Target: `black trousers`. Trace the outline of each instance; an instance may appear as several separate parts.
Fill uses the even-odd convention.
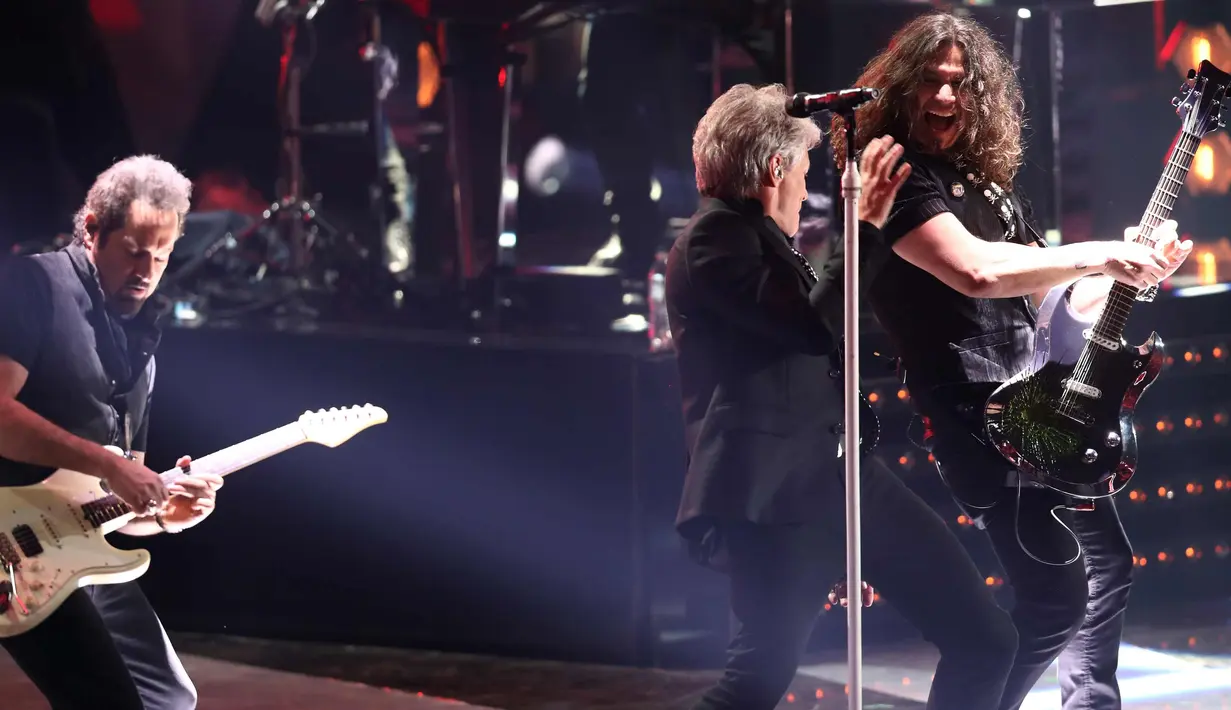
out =
[[[862,561],[865,578],[941,652],[927,707],[936,710],[995,710],[999,704],[1018,643],[1010,616],[996,604],[979,571],[947,524],[889,470],[870,463],[862,469]],[[830,587],[843,573],[845,561],[845,515],[842,472],[835,472],[835,493],[818,512],[817,522],[800,525],[764,526],[747,523],[724,526],[725,544],[730,566],[732,609],[740,625],[730,648],[728,665],[720,682],[694,707],[698,710],[734,709],[753,710],[774,708],[795,676],[799,660]]]
[[[930,414],[936,434],[932,448],[943,476],[973,519],[985,528],[1014,593],[1013,621],[1019,635],[1018,649],[999,709],[1016,710],[1048,667],[1058,658],[1063,710],[1119,710],[1121,703],[1116,675],[1118,656],[1133,573],[1133,552],[1112,498],[1096,500],[1092,511],[1070,510],[1072,502],[1051,490],[1038,487],[1007,485],[1006,478],[1012,469],[1001,456],[973,436],[977,422],[970,416],[981,410],[981,401],[977,400]]]
[[[198,695],[180,662],[154,610],[135,581],[123,584],[90,586],[76,591],[44,622],[29,632],[0,643],[48,700],[53,710],[194,710]]]

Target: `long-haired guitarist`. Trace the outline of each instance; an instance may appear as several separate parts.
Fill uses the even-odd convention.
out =
[[[97,178],[75,220],[75,243],[56,252],[12,259],[0,267],[0,486],[36,484],[57,468],[99,476],[117,496],[142,515],[120,530],[134,536],[178,531],[197,524],[212,512],[221,477],[192,474],[167,487],[144,463],[155,352],[160,337],[153,308],[145,304],[158,285],[188,213],[191,183],[170,164],[146,155],[121,160]],[[93,708],[187,710],[196,706],[196,693],[150,604],[135,582],[81,588],[38,627],[1,643],[56,710]],[[132,453],[132,461],[102,447],[115,446]],[[177,465],[190,466],[186,456]]]
[[[777,706],[793,677],[830,583],[841,574],[845,553],[842,459],[837,457],[844,411],[838,342],[841,331],[843,254],[835,254],[817,274],[793,247],[811,151],[821,137],[813,121],[786,116],[783,87],[738,85],[717,99],[698,123],[692,144],[701,205],[670,250],[665,295],[677,351],[689,462],[676,526],[702,562],[729,573],[732,609],[740,624],[723,678],[698,702],[697,709],[768,710]],[[884,594],[942,652],[928,707],[958,710],[994,710],[1016,646],[1010,618],[995,602],[956,536],[932,510],[887,470],[867,466],[862,476],[863,564]],[[897,168],[902,149],[887,138],[873,141],[862,157],[861,238],[874,240],[910,168]]]
[[[1123,240],[1086,242],[1045,249],[1013,184],[1022,160],[1021,131],[1023,104],[1013,65],[989,34],[972,20],[940,13],[918,17],[896,33],[888,49],[871,61],[855,84],[882,89],[881,98],[860,108],[857,146],[865,146],[873,136],[889,133],[909,146],[904,158],[913,169],[884,228],[881,254],[867,266],[871,306],[899,349],[914,402],[929,423],[930,445],[950,490],[987,531],[1016,594],[1013,616],[1019,635],[1018,655],[998,707],[1015,709],[1058,655],[1064,708],[1120,708],[1115,670],[1133,563],[1131,549],[1111,498],[1099,500],[1092,511],[1073,512],[1059,494],[1041,487],[1023,488],[1003,457],[981,442],[983,403],[993,388],[1029,366],[1033,351],[1037,297],[1053,287],[1080,278],[1072,294],[1072,307],[1080,311],[1100,308],[1114,279],[1139,289],[1154,286],[1174,272],[1190,253],[1191,242],[1178,243],[1174,222],[1156,228],[1157,249]],[[844,161],[843,122],[837,118],[833,124],[839,166]],[[1081,544],[1051,514],[1059,506],[1059,517]]]

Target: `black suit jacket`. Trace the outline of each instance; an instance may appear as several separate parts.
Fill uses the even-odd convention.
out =
[[[766,216],[757,200],[729,201],[707,198],[673,245],[666,266],[666,304],[679,367],[687,452],[687,473],[676,525],[686,538],[697,542],[718,520],[742,520],[768,524],[804,522],[816,518],[817,500],[842,495],[841,479],[844,466],[838,454],[844,410],[841,364],[837,349],[842,333],[844,257],[839,249],[814,280],[792,249],[787,236]],[[861,240],[867,240],[876,227],[861,222]]]

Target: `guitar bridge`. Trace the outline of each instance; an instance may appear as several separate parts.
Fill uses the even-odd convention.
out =
[[[1100,399],[1102,395],[1101,390],[1095,387],[1068,379],[1063,380],[1064,389],[1092,399]]]

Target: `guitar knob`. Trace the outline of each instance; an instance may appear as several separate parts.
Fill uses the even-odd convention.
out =
[[[1087,449],[1083,455],[1082,458],[1083,463],[1088,464],[1094,463],[1098,458],[1098,453],[1093,449]]]
[[[1121,439],[1120,435],[1116,432],[1109,432],[1105,438],[1105,442],[1108,447],[1117,447],[1121,444]]]

